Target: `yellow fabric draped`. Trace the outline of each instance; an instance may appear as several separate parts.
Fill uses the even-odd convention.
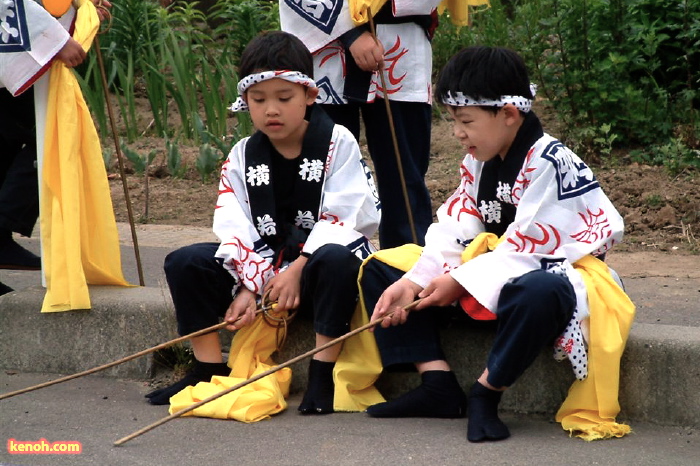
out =
[[[388,0],[350,0],[349,5],[351,17],[355,25],[358,26],[369,21],[369,17],[367,13],[369,8],[373,15],[376,14],[387,1]]]
[[[582,274],[587,288],[590,312],[590,338],[588,348],[588,377],[584,380],[574,382],[565,401],[556,415],[556,420],[561,423],[564,429],[588,441],[623,436],[632,431],[629,426],[614,421],[620,410],[618,399],[620,363],[635,313],[635,307],[628,297],[612,278],[605,263],[591,256],[586,256],[573,265]]]
[[[118,234],[98,135],[75,76],[62,62],[56,59],[51,68],[46,117],[46,127],[41,187],[40,218],[43,264],[47,288],[41,312],[52,312],[91,308],[87,284],[128,286],[122,274]],[[84,1],[77,13],[74,37],[86,51],[90,46],[99,26],[99,20],[94,5],[89,1]]]
[[[556,417],[564,429],[586,440],[592,440],[623,436],[631,431],[629,426],[614,421],[620,410],[618,399],[620,361],[634,316],[635,308],[629,298],[613,279],[605,263],[591,256],[586,256],[573,265],[583,276],[588,294],[590,318],[590,343],[588,347],[588,377],[584,380],[574,382]],[[412,244],[380,251],[371,256],[403,271],[409,270],[420,255],[421,247]],[[465,261],[493,249],[502,240],[490,233],[482,233],[476,237],[464,251],[461,259]]]
[[[438,8],[438,13],[442,15],[445,11],[449,12],[451,22],[456,26],[469,26],[469,14],[470,8],[477,7],[484,7],[474,12],[484,11],[483,10],[491,7],[489,0],[443,0]],[[365,24],[370,19],[367,13],[368,9],[375,15],[388,0],[350,0],[350,13],[355,26]]]
[[[445,11],[449,12],[451,22],[456,26],[461,27],[470,25],[470,20],[469,15],[470,9],[474,14],[490,8],[490,0],[443,0],[438,7],[438,12],[441,16]],[[476,7],[482,7],[477,9]]]
[[[231,344],[229,366],[232,370],[228,377],[214,376],[210,382],[201,382],[194,386],[187,387],[170,398],[170,414],[179,411],[193,404],[223,391],[271,368],[276,365],[271,356],[276,349],[277,329],[267,324],[261,314],[253,323],[237,331]],[[185,415],[223,419],[233,419],[244,422],[256,422],[267,418],[286,409],[292,373],[291,368],[283,368],[276,372],[210,402]]]
[[[334,369],[334,381],[335,385],[334,400],[334,410],[349,412],[364,411],[367,407],[386,401],[374,386],[374,384],[382,371],[382,363],[374,337],[369,331],[364,331],[344,341],[342,350]],[[351,320],[351,330],[359,328],[368,323],[369,319],[364,307],[364,299],[360,299]],[[358,283],[362,275],[361,269]]]
[[[174,413],[242,382],[275,366],[271,356],[276,350],[277,338],[276,329],[269,326],[260,315],[254,323],[237,331],[231,344],[229,366],[232,370],[228,377],[214,376],[210,382],[201,382],[193,387],[187,387],[170,398],[170,414]],[[366,331],[345,340],[342,351],[334,371],[335,388],[334,409],[338,411],[362,411],[371,405],[385,401],[373,385],[381,370],[381,361],[372,335]],[[216,399],[186,414],[196,416],[252,422],[263,420],[286,409],[292,374],[291,368],[284,368],[272,374]],[[358,304],[351,322],[352,329],[357,328],[367,323],[366,315]]]

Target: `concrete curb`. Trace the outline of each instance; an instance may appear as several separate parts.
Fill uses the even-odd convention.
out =
[[[106,287],[90,287],[93,310],[44,314],[39,313],[44,294],[44,288],[34,287],[0,297],[0,369],[33,372],[72,374],[107,363],[175,338],[176,326],[169,294],[158,287],[124,288]],[[696,389],[700,374],[700,328],[645,324],[634,324],[622,362],[620,398],[621,410],[619,421],[647,421],[664,425],[697,426],[700,420],[700,391]],[[503,399],[502,408],[509,411],[553,415],[563,401],[574,378],[568,362],[556,363],[546,350]],[[467,389],[481,372],[493,334],[493,329],[475,328],[457,321],[443,331],[443,346],[460,382]],[[308,321],[298,320],[292,325],[286,346],[277,357],[279,363],[313,348],[313,334]],[[137,359],[105,371],[101,375],[144,380],[153,374],[154,366],[151,357]],[[388,399],[419,384],[418,374],[391,373],[382,375],[377,385]],[[292,392],[305,388],[307,360],[293,366]]]

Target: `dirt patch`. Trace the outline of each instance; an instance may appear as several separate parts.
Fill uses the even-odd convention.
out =
[[[625,219],[626,229],[625,242],[615,247],[618,252],[649,250],[693,254],[700,254],[700,174],[691,172],[672,177],[661,167],[633,164],[610,167],[594,167],[594,171],[605,191]],[[217,195],[217,182],[214,178],[203,181],[193,167],[199,151],[196,147],[180,146],[183,164],[188,167],[182,178],[173,178],[167,174],[164,140],[156,138],[143,138],[130,147],[143,154],[155,149],[157,155],[149,169],[148,184],[144,175],[127,174],[127,183],[135,221],[141,223],[184,225],[210,227]],[[453,137],[450,123],[438,117],[434,122],[432,141],[433,154],[426,180],[432,196],[434,211],[451,194],[458,184],[458,167],[462,157],[462,149]],[[110,180],[113,202],[118,222],[128,222],[122,184],[116,168],[111,171]]]

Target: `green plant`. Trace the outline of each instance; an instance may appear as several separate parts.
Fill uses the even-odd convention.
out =
[[[648,196],[645,200],[648,206],[652,208],[656,208],[660,207],[663,203],[663,199],[660,195],[656,194],[652,194]]]
[[[147,154],[142,154],[130,148],[122,141],[121,144],[121,148],[122,152],[127,159],[131,162],[136,173],[141,175],[145,174],[147,169],[155,158],[158,151],[152,150]]]
[[[219,166],[220,158],[213,146],[208,143],[203,143],[199,149],[199,155],[195,163],[195,167],[201,178],[202,182],[209,181]]]
[[[172,177],[182,178],[187,168],[182,163],[182,159],[178,144],[178,139],[173,141],[167,137],[165,141],[166,149],[166,163],[168,171]]]

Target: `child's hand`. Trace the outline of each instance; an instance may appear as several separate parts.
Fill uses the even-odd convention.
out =
[[[448,272],[432,280],[425,289],[422,290],[418,295],[419,298],[423,298],[421,302],[416,308],[418,310],[428,307],[435,306],[442,307],[451,305],[467,292]]]
[[[269,281],[265,288],[265,293],[269,292],[268,297],[269,301],[278,303],[275,310],[281,312],[298,308],[300,301],[300,289],[301,275],[303,268],[307,261],[306,257],[300,256],[283,271]]]
[[[350,45],[349,50],[359,68],[365,71],[375,71],[383,68],[384,64],[384,50],[382,44],[374,39],[370,32],[364,32]]]
[[[382,318],[381,326],[385,328],[405,323],[409,312],[403,309],[407,305],[414,301],[416,294],[421,291],[421,287],[407,279],[402,278],[386,289],[377,302],[373,313],[371,317],[371,321]],[[393,310],[393,314],[387,315],[392,312]]]
[[[232,331],[239,329],[253,322],[255,318],[255,313],[257,306],[255,293],[242,286],[228,309],[224,318],[225,321],[231,324],[225,327],[227,330]],[[235,321],[240,318],[238,322]]]
[[[86,53],[80,44],[72,38],[69,38],[66,43],[56,55],[56,58],[64,63],[66,67],[71,68],[80,65],[86,57]]]

